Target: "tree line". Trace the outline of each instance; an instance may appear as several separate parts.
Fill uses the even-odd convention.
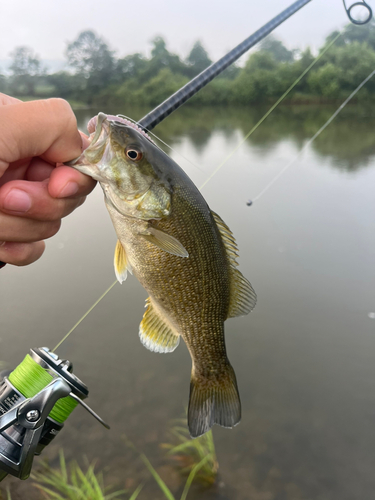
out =
[[[166,98],[212,63],[208,54],[200,41],[196,42],[185,60],[169,51],[162,36],[154,38],[150,57],[137,53],[118,58],[102,37],[90,30],[80,33],[74,41],[68,43],[65,54],[69,70],[50,73],[42,65],[40,58],[28,47],[17,47],[11,54],[12,62],[9,77],[0,73],[0,91],[23,97],[46,97],[57,96],[87,105],[114,106],[130,104],[155,106]],[[279,97],[311,63],[314,59],[310,49],[301,50],[290,50],[270,34],[249,57],[243,67],[232,65],[193,98],[191,102],[208,105],[229,104],[243,105],[273,101]],[[331,48],[297,86],[288,99],[294,102],[308,102],[331,101],[345,97],[375,68],[375,22],[362,26],[349,25]],[[369,81],[357,96],[359,100],[375,99],[375,81]],[[327,38],[320,51],[337,36],[338,32],[332,32]]]

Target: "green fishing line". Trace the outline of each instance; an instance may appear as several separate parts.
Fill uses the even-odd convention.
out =
[[[21,394],[27,398],[30,398],[34,396],[56,378],[34,361],[29,354],[23,360],[8,377],[11,383]],[[51,418],[59,423],[63,423],[67,419],[79,402],[68,396],[58,400],[49,415]]]

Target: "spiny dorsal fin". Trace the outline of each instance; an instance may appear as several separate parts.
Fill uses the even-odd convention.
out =
[[[139,234],[151,243],[155,245],[164,251],[174,255],[187,258],[189,255],[187,251],[181,243],[177,239],[170,235],[153,227],[148,227],[148,234]]]
[[[120,284],[127,279],[127,271],[132,272],[130,263],[127,258],[125,250],[122,245],[120,241],[118,240],[116,245],[114,257],[114,267],[116,276]]]
[[[230,272],[231,276],[230,283],[230,303],[227,318],[235,317],[248,314],[255,306],[257,298],[256,294],[249,281],[244,277],[240,271],[236,269],[238,267],[238,263],[236,259],[239,255],[238,248],[234,237],[231,231],[219,215],[212,211],[211,211],[220,233],[230,262]]]
[[[180,335],[173,330],[169,324],[167,324],[166,320],[162,318],[152,303],[150,298],[146,299],[147,310],[144,314],[139,331],[140,340],[145,347],[153,352],[166,353],[174,351],[178,345],[180,340]]]

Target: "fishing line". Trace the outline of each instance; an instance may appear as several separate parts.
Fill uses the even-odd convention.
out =
[[[23,361],[11,372],[8,378],[11,384],[26,398],[31,398],[41,391],[45,387],[54,380],[54,377],[45,369],[36,362],[32,358],[28,353]],[[66,420],[78,404],[78,401],[69,396],[57,401],[50,414],[50,417],[61,424]]]
[[[96,306],[107,294],[114,287],[117,282],[117,279],[97,300],[87,311],[71,329],[54,348],[51,352],[55,352],[61,345],[73,332],[79,325],[88,315]],[[182,154],[175,150],[152,132],[146,129],[147,132],[158,140],[172,151],[178,154],[192,165],[202,172],[200,168],[187,158],[182,155]],[[138,123],[137,121],[125,115],[119,114],[118,117],[127,119],[137,125]]]
[[[206,180],[200,187],[200,191],[210,181],[223,166],[263,122],[293,89],[310,70],[326,53],[332,46],[336,42],[338,38],[344,34],[347,28],[346,28],[336,36],[315,59],[301,74],[268,111],[256,124],[242,140]],[[52,352],[55,352],[58,347],[65,341],[76,328],[115,285],[117,282],[116,280],[104,293],[90,308],[54,348]],[[191,161],[175,150],[170,146],[145,127],[142,127],[146,132],[154,137],[171,150],[178,154],[196,168],[201,171],[201,169]],[[298,156],[280,172],[253,201],[257,200],[294,162],[299,157]],[[140,126],[139,122],[125,115],[119,114],[118,117],[127,119],[137,125]],[[327,123],[319,132],[319,133],[330,123]],[[306,146],[312,142],[316,138],[314,137]]]
[[[51,352],[55,352],[61,345],[71,334],[96,306],[107,294],[115,285],[117,283],[117,279],[99,298],[87,311],[71,329],[54,348]],[[180,153],[174,149],[161,139],[152,132],[146,129],[147,132],[171,150],[180,156],[200,171],[203,172],[203,170],[196,165],[190,160]],[[126,119],[137,125],[139,125],[137,121],[123,114],[119,114],[118,117]]]
[[[217,173],[234,154],[257,129],[285,98],[312,68],[327,52],[334,44],[345,32],[349,28],[346,26],[343,31],[337,34],[337,35],[324,49],[304,71],[300,75],[292,84],[272,106],[237,145],[218,166],[214,171],[204,182],[199,189],[201,190]],[[163,141],[151,131],[142,125],[137,121],[125,115],[119,114],[118,117],[127,119],[145,130],[149,134],[158,140],[172,151],[179,155],[199,170],[202,171],[200,168],[187,158],[180,153],[174,150],[173,148]]]
[[[327,52],[341,35],[345,34],[346,28],[337,35],[302,73],[267,112],[256,124],[235,148],[206,180],[201,186],[200,189],[204,187],[233,155],[239,148],[263,122],[293,89],[310,70]],[[331,122],[343,108],[360,89],[372,76],[375,72],[365,79],[362,83],[349,97],[332,116],[304,147],[295,158],[280,171],[274,178],[253,200],[254,201],[260,198],[285,171],[296,161],[299,156]],[[99,298],[54,348],[52,352],[55,352],[87,316],[117,283],[117,279]],[[183,156],[145,127],[143,129],[173,151],[177,153],[187,161],[200,170],[193,162]],[[137,121],[124,115],[116,115],[122,117],[138,125]]]
[[[55,352],[57,348],[61,346],[61,345],[70,335],[95,307],[107,294],[115,285],[117,283],[117,279],[99,298],[88,310],[81,318],[71,329],[53,349],[52,352]]]
[[[348,27],[346,27],[343,31],[338,34],[324,49],[315,59],[301,74],[276,102],[266,113],[254,126],[248,133],[228,155],[222,162],[206,180],[200,187],[201,190],[218,172],[224,165],[234,154],[238,150],[266,119],[285,98],[311,69],[326,53],[332,46],[337,40],[337,39],[343,35]]]
[[[254,202],[260,198],[295,162],[302,154],[313,142],[327,127],[336,117],[349,102],[357,93],[375,74],[375,70],[373,70],[362,82],[349,96],[339,107],[333,114],[326,122],[314,135],[303,147],[298,153],[295,158],[288,163],[265,187],[252,201]]]

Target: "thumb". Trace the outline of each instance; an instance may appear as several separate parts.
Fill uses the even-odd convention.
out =
[[[82,151],[82,140],[77,128],[77,122],[71,107],[64,99],[49,99],[47,100],[33,101],[2,106],[0,108],[0,177],[4,172],[9,164],[18,160],[37,156],[41,156],[47,161],[54,163],[67,161],[80,155]]]

